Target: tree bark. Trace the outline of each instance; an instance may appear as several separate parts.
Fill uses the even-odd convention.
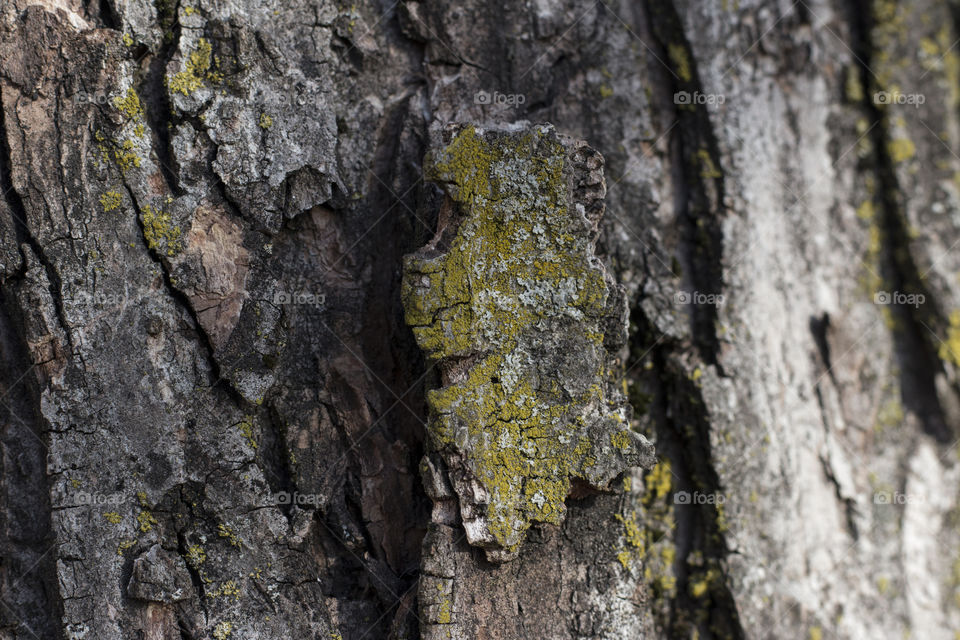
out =
[[[960,628],[960,533],[957,528],[960,391],[960,6],[926,0],[612,0],[331,2],[229,0],[5,0],[0,7],[0,633],[2,639],[451,638],[953,638]]]

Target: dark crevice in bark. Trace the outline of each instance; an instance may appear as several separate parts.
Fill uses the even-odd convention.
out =
[[[680,121],[671,131],[670,144],[673,174],[673,198],[679,231],[678,259],[682,267],[683,288],[687,289],[693,339],[700,357],[723,373],[718,361],[719,341],[716,331],[718,313],[717,309],[723,289],[723,236],[720,219],[723,212],[724,178],[718,145],[706,105],[698,103],[698,96],[705,96],[698,74],[696,60],[673,2],[643,1],[643,12],[659,61],[652,61],[652,75],[657,81],[663,108],[671,112],[667,119]]]
[[[405,322],[399,293],[403,254],[416,249],[434,230],[424,226],[436,222],[437,198],[431,198],[432,185],[413,188],[422,178],[422,166],[402,159],[423,157],[427,135],[420,111],[418,90],[396,103],[384,114],[382,127],[374,133],[375,151],[368,165],[366,196],[361,205],[369,221],[353,227],[363,234],[353,251],[366,256],[355,277],[367,280],[360,310],[365,320],[354,335],[356,353],[377,375],[376,397],[365,400],[378,427],[355,441],[358,430],[331,406],[329,414],[347,453],[341,492],[325,510],[322,523],[335,542],[331,548],[354,573],[348,596],[372,602],[380,619],[369,636],[398,638],[411,629],[419,636],[416,619],[415,586],[419,578],[421,544],[405,545],[409,529],[426,528],[430,513],[429,500],[419,482],[414,481],[411,497],[401,481],[375,490],[388,494],[380,497],[364,487],[365,446],[403,447],[411,461],[407,471],[416,479],[424,447],[422,378],[427,367]],[[378,502],[407,504],[413,511],[383,540],[373,535],[364,513],[377,510]],[[426,46],[403,37],[397,14],[387,18],[385,29],[415,48],[424,60]],[[393,556],[380,545],[405,549],[393,567]],[[333,328],[321,322],[316,328],[318,333],[334,332]],[[340,533],[352,528],[358,540],[345,539]],[[392,211],[396,213],[378,222],[383,212]],[[408,408],[420,414],[416,418]]]
[[[63,612],[56,579],[57,552],[51,548],[54,543],[49,487],[46,471],[46,444],[42,417],[38,413],[40,395],[34,376],[30,375],[31,359],[25,348],[24,329],[14,324],[20,313],[7,287],[0,287],[0,370],[6,373],[0,377],[0,425],[0,529],[4,534],[0,539],[0,597],[4,606],[0,607],[0,629],[9,630],[15,639],[32,637],[63,638],[59,623]],[[27,633],[17,633],[21,625],[31,630]]]
[[[164,83],[167,66],[175,53],[180,29],[179,23],[175,21],[173,25],[173,37],[171,41],[164,40],[157,55],[148,56],[145,60],[147,71],[139,84],[139,91],[144,103],[144,115],[157,143],[154,147],[160,170],[170,191],[177,196],[182,195],[177,175],[174,170],[174,156],[171,144],[171,131],[173,124],[170,117],[171,103]]]
[[[199,608],[203,611],[205,616],[208,615],[206,603],[203,577],[197,567],[189,562],[185,562],[186,567],[196,594],[196,600]],[[177,532],[177,551],[181,558],[186,558],[190,557],[190,545],[185,534],[182,530]],[[181,637],[186,632],[190,638],[190,632],[183,627],[183,621],[178,611],[177,620],[177,626],[180,631]]]
[[[261,440],[257,449],[257,458],[274,495],[284,493],[293,497],[298,491],[296,477],[290,464],[286,435],[286,429],[282,414],[270,403],[266,410],[261,412],[261,424],[265,426],[262,431]],[[278,508],[290,519],[291,508],[294,503],[292,499],[288,502],[279,504]]]
[[[830,326],[830,318],[828,313],[824,313],[820,316],[811,316],[809,320],[810,330],[817,348],[824,367],[824,372],[828,376],[835,387],[839,388],[839,386],[834,373],[830,347],[828,337],[828,333]]]
[[[956,0],[948,0],[947,5],[954,34],[960,33],[960,1]]]
[[[942,444],[947,444],[954,439],[954,430],[948,425],[936,388],[936,377],[943,374],[943,365],[938,354],[938,341],[926,327],[942,332],[948,324],[937,308],[936,299],[924,285],[920,272],[911,254],[909,226],[900,196],[901,191],[888,146],[891,140],[887,114],[874,100],[875,92],[889,89],[879,85],[870,65],[874,57],[871,34],[874,24],[873,4],[867,0],[858,0],[851,4],[848,19],[864,97],[860,105],[872,123],[880,123],[870,131],[872,153],[860,170],[874,174],[878,186],[875,200],[879,206],[878,227],[881,243],[879,261],[883,287],[890,300],[884,301],[893,319],[894,352],[899,370],[902,402],[907,409],[918,417],[926,433]],[[916,305],[901,301],[895,295],[923,296],[924,304]]]
[[[676,527],[672,534],[676,552],[673,568],[676,585],[667,617],[657,620],[666,638],[689,638],[695,631],[702,640],[740,640],[746,637],[740,622],[736,604],[729,586],[724,561],[729,552],[724,536],[725,527],[724,512],[717,502],[723,500],[722,485],[713,465],[710,441],[710,419],[698,384],[687,377],[681,365],[671,354],[678,347],[664,342],[651,348],[657,339],[654,328],[638,309],[632,316],[639,331],[632,342],[636,354],[646,353],[653,366],[648,373],[635,379],[636,388],[647,391],[646,403],[634,400],[635,404],[645,405],[653,421],[658,458],[669,462],[672,475],[672,495],[667,498],[673,503]],[[690,593],[693,582],[706,584],[706,593],[697,598]],[[657,596],[657,586],[652,584],[652,593]]]
[[[111,29],[119,29],[121,22],[113,5],[110,0],[83,0],[83,14],[85,19],[89,22],[99,27]]]
[[[102,25],[107,28],[115,30],[119,30],[121,27],[121,21],[112,2],[109,0],[99,0],[99,18]]]
[[[365,601],[375,608],[375,621],[353,622],[371,637],[386,637],[394,616],[402,600],[402,595],[408,591],[418,577],[402,579],[392,572],[387,564],[375,558],[371,552],[371,543],[364,528],[359,525],[362,520],[360,505],[352,498],[344,495],[341,503],[328,506],[326,513],[319,517],[321,525],[320,535],[332,566],[324,591],[335,598],[347,601]],[[345,629],[341,629],[347,638],[351,636]]]
[[[163,34],[164,43],[175,43],[179,38],[179,27],[178,20],[179,0],[152,0],[157,12],[157,17],[158,25]]]
[[[676,551],[672,569],[676,588],[665,589],[662,582],[649,584],[652,594],[663,606],[654,614],[665,638],[741,639],[745,636],[724,563],[729,550],[726,544],[722,486],[713,462],[710,440],[711,423],[698,382],[690,378],[684,351],[693,350],[702,362],[715,366],[718,373],[724,375],[718,359],[720,344],[716,328],[723,287],[723,238],[720,219],[723,213],[724,181],[718,142],[705,104],[698,103],[698,96],[704,96],[697,70],[697,63],[674,3],[644,0],[642,7],[643,28],[660,60],[649,63],[665,127],[676,120],[669,145],[674,207],[677,218],[676,261],[680,266],[686,300],[691,323],[691,345],[665,341],[638,305],[632,319],[637,331],[630,341],[634,357],[644,356],[651,368],[634,376],[637,410],[647,407],[658,457],[671,466],[671,493],[667,498],[673,510],[675,529],[662,534],[671,537]],[[698,595],[692,593],[696,583]]]
[[[227,377],[220,369],[220,365],[215,355],[215,349],[211,340],[201,324],[194,308],[187,295],[171,282],[170,275],[162,258],[155,249],[151,248],[147,242],[142,220],[142,212],[138,201],[133,190],[124,181],[124,186],[134,207],[142,241],[149,255],[157,266],[168,294],[186,313],[190,320],[201,350],[210,367],[213,378],[211,385],[212,389],[222,389],[237,408],[243,408],[251,405],[232,385]]]

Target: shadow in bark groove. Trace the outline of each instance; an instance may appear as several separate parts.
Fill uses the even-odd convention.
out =
[[[683,270],[684,286],[694,296],[720,296],[723,289],[723,235],[720,222],[724,211],[724,175],[717,141],[706,105],[697,103],[697,96],[704,95],[698,73],[696,60],[673,2],[645,0],[642,4],[651,40],[656,43],[658,61],[653,62],[652,76],[658,79],[662,109],[672,105],[673,115],[680,123],[671,131],[670,146],[673,180],[673,199],[679,233],[678,258]],[[694,345],[703,361],[718,367],[719,343],[715,329],[718,316],[716,303],[699,304],[693,297],[689,306]]]
[[[955,438],[956,428],[947,424],[943,407],[937,393],[936,378],[944,373],[943,364],[938,356],[939,342],[926,327],[945,333],[949,324],[938,307],[937,300],[926,287],[911,253],[909,227],[900,197],[901,191],[889,150],[890,137],[888,116],[874,101],[875,92],[888,89],[878,85],[870,66],[874,56],[871,32],[875,21],[874,4],[868,0],[857,0],[849,5],[848,19],[852,38],[852,48],[856,55],[860,82],[864,89],[860,107],[868,116],[871,123],[878,123],[869,133],[873,153],[864,162],[861,171],[875,175],[878,185],[879,222],[878,227],[881,242],[880,265],[881,285],[888,295],[911,294],[924,296],[925,303],[916,306],[891,300],[887,307],[892,315],[894,351],[900,374],[901,397],[904,407],[916,415],[926,433],[942,444],[949,444]]]
[[[641,2],[645,38],[654,44],[657,59],[650,63],[660,110],[668,112],[665,121],[679,121],[671,134],[669,164],[672,175],[673,203],[677,225],[677,259],[682,269],[683,287],[690,295],[691,344],[679,344],[662,338],[637,304],[631,318],[637,329],[630,341],[633,358],[643,357],[651,365],[646,372],[632,375],[635,387],[631,400],[638,411],[646,409],[652,420],[658,458],[669,464],[671,489],[666,498],[675,518],[675,530],[660,532],[671,537],[676,553],[671,569],[676,581],[675,589],[659,589],[655,580],[650,591],[666,607],[655,613],[659,629],[668,638],[689,638],[695,632],[700,638],[738,640],[745,637],[724,565],[727,549],[722,505],[684,502],[684,495],[723,496],[719,477],[713,465],[710,437],[711,424],[698,383],[687,376],[684,352],[694,351],[703,363],[714,366],[720,375],[724,375],[718,359],[720,344],[716,331],[719,310],[715,303],[699,304],[691,296],[713,296],[716,301],[723,292],[723,236],[720,222],[724,211],[724,177],[719,148],[706,105],[697,103],[696,95],[703,95],[695,58],[674,2]]]
[[[635,377],[635,384],[648,394],[644,399],[632,398],[635,406],[644,406],[653,420],[658,458],[669,462],[673,488],[667,499],[672,502],[676,525],[672,535],[676,550],[673,572],[676,578],[676,589],[668,604],[668,616],[659,618],[658,623],[667,638],[688,638],[695,630],[702,639],[740,640],[746,637],[739,620],[738,610],[728,583],[724,560],[729,551],[724,536],[726,526],[722,505],[700,504],[693,498],[684,502],[683,495],[723,496],[722,485],[713,464],[710,437],[711,425],[698,384],[687,376],[674,354],[683,346],[664,341],[653,347],[657,340],[654,328],[638,308],[633,314],[633,321],[638,328],[630,349],[638,356],[645,352],[653,366],[645,373]],[[698,596],[691,593],[694,581],[705,584],[705,593]]]
[[[13,639],[25,639],[31,637],[62,638],[57,621],[62,618],[62,607],[57,596],[56,554],[51,551],[55,541],[52,533],[49,485],[46,476],[46,447],[44,443],[43,420],[35,408],[39,406],[39,391],[36,387],[35,376],[27,375],[31,367],[31,360],[24,347],[25,341],[23,329],[14,324],[18,311],[9,297],[10,283],[0,286],[0,370],[5,372],[0,381],[0,499],[0,528],[4,533],[0,541],[0,629],[10,632]],[[29,629],[29,633],[18,633],[21,626]]]

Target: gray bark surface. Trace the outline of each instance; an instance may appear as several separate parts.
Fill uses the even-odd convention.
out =
[[[526,3],[201,0],[0,0],[0,639],[276,639],[915,638],[951,640],[960,631],[960,449],[960,5],[926,0],[532,0]],[[506,257],[466,233],[505,211],[521,212],[520,222],[496,219],[519,247],[540,218],[574,230],[545,233],[566,273],[538,293],[504,288],[538,265]],[[564,412],[544,438],[534,414],[502,411],[499,425],[474,409],[517,382],[533,387],[529,409]],[[480,297],[541,296],[516,339],[512,318],[482,317]],[[450,163],[452,131],[488,132],[478,151]],[[463,382],[486,361],[509,363],[521,352],[476,396]],[[464,281],[453,268],[460,245],[493,267]],[[584,436],[584,449],[557,449],[551,445],[566,433]],[[572,294],[597,281],[596,300]]]

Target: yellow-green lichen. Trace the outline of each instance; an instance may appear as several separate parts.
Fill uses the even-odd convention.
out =
[[[619,550],[616,557],[624,569],[629,569],[631,562],[635,557],[639,559],[644,556],[646,549],[646,541],[640,526],[637,521],[636,512],[632,512],[625,516],[621,514],[615,514],[615,518],[623,525],[623,531],[622,535],[626,546]]]
[[[241,593],[240,587],[235,580],[228,580],[224,582],[216,589],[211,590],[206,593],[207,597],[212,598],[216,598],[222,596],[232,596],[235,600],[239,600]]]
[[[143,112],[141,102],[136,92],[133,88],[129,88],[124,96],[118,96],[112,99],[113,106],[126,115],[129,119],[137,119]]]
[[[866,200],[857,207],[856,212],[857,217],[865,221],[872,221],[875,216],[875,208],[872,200]]]
[[[140,531],[145,533],[151,531],[154,525],[158,525],[158,522],[154,516],[148,511],[144,510],[139,513],[137,517],[137,521]]]
[[[701,149],[697,151],[696,156],[700,169],[700,174],[702,178],[711,179],[721,178],[723,175],[719,170],[713,160],[709,152],[705,149]]]
[[[939,355],[941,360],[952,363],[955,366],[960,367],[960,310],[955,310],[950,313],[949,320],[949,325],[946,338],[941,344],[939,350]]]
[[[124,556],[125,552],[135,544],[135,540],[125,539],[121,540],[117,547],[117,556]]]
[[[112,524],[119,524],[123,518],[116,512],[107,512],[103,513],[104,520],[105,519]]]
[[[642,502],[643,509],[636,514],[643,519],[638,521],[639,534],[633,533],[627,537],[640,541],[643,546],[643,579],[649,587],[654,604],[654,611],[658,618],[666,615],[677,592],[676,562],[677,551],[673,536],[676,526],[675,507],[672,499],[673,485],[673,473],[670,461],[664,458],[645,474]]]
[[[150,249],[161,251],[165,251],[166,255],[173,256],[183,249],[180,227],[172,224],[172,218],[170,214],[150,205],[144,205],[141,212],[141,218],[143,225],[143,233]]]
[[[593,256],[593,243],[584,206],[574,207],[566,190],[574,168],[561,139],[548,127],[515,132],[487,131],[465,126],[449,144],[427,160],[427,177],[444,184],[463,216],[444,254],[428,249],[406,258],[403,291],[406,317],[421,348],[433,359],[452,361],[470,357],[470,365],[446,386],[428,393],[431,444],[435,450],[457,455],[488,494],[479,504],[490,543],[514,551],[532,522],[561,523],[572,477],[603,484],[625,468],[623,456],[638,455],[638,437],[626,430],[625,408],[603,343],[609,291],[604,272]]]
[[[188,57],[184,70],[167,79],[167,85],[171,92],[188,96],[203,86],[205,82],[214,83],[222,82],[224,76],[217,68],[216,60],[212,58],[212,45],[205,38],[200,38],[197,43],[197,47]]]
[[[846,68],[846,96],[849,103],[858,104],[864,99],[864,89],[860,77],[860,68],[855,65],[851,65]]]
[[[100,196],[100,202],[104,212],[109,212],[119,208],[122,204],[122,197],[120,193],[112,190],[106,192]]]
[[[658,462],[646,476],[645,481],[646,491],[644,499],[644,503],[648,506],[655,501],[665,499],[672,489],[672,472],[669,460],[664,459]]]
[[[115,161],[122,174],[126,174],[131,168],[139,168],[141,164],[141,160],[134,150],[135,146],[132,140],[125,140],[113,150]]]
[[[215,640],[225,640],[231,636],[233,628],[232,623],[227,621],[222,621],[216,625],[212,632]]]
[[[452,622],[451,607],[450,599],[443,598],[439,605],[439,611],[437,617],[437,624],[449,624]]]
[[[893,163],[901,163],[912,158],[916,153],[916,148],[914,143],[908,138],[901,137],[890,140],[887,145],[890,158]]]
[[[185,556],[185,560],[190,567],[196,569],[200,567],[206,560],[206,553],[200,545],[195,545],[188,546]]]
[[[227,539],[232,546],[240,547],[241,543],[240,539],[231,527],[221,523],[218,526],[218,533],[219,537]]]
[[[672,63],[673,68],[679,78],[685,82],[690,82],[693,78],[690,59],[687,49],[684,45],[675,43],[668,44],[668,55]]]
[[[273,126],[273,118],[265,113],[261,113],[259,119],[258,123],[260,127],[266,130]]]
[[[244,417],[238,425],[238,428],[241,434],[246,440],[252,449],[256,450],[259,446],[254,436],[253,424],[253,420],[252,416],[246,415]]]
[[[890,589],[890,580],[885,576],[879,576],[876,581],[877,589],[880,595],[886,595]]]

